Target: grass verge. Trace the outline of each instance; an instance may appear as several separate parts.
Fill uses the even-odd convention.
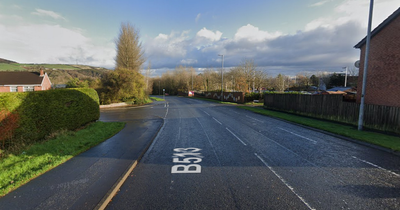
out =
[[[30,146],[23,152],[21,154],[11,155],[0,160],[0,197],[28,182],[32,179],[61,164],[73,157],[89,149],[118,133],[125,125],[125,123],[119,122],[99,122],[91,124],[85,128],[76,132],[65,132],[54,138],[47,141]]]
[[[237,106],[240,108],[252,111],[257,113],[282,119],[299,124],[308,126],[340,135],[348,137],[380,146],[390,149],[394,151],[400,151],[400,137],[378,133],[370,131],[358,131],[356,127],[351,125],[347,125],[323,120],[319,120],[314,118],[310,118],[292,114],[269,110],[262,108],[243,106]]]
[[[164,99],[155,97],[150,97],[151,100],[158,101],[166,101]]]

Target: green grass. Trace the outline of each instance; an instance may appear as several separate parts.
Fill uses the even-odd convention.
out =
[[[400,137],[369,131],[358,131],[356,126],[338,123],[306,117],[301,116],[287,113],[269,110],[261,108],[244,106],[237,106],[240,108],[252,111],[261,114],[274,117],[283,119],[292,122],[316,128],[322,130],[354,139],[366,142],[387,148],[396,151],[400,151]]]
[[[73,157],[85,151],[111,137],[120,131],[125,125],[125,123],[119,122],[102,122],[98,121],[81,130],[74,132],[66,132],[50,140],[30,146],[25,151],[20,154],[11,154],[0,160],[0,197],[28,182],[32,179],[61,164]]]
[[[166,101],[164,99],[155,97],[150,97],[151,100],[158,101]]]
[[[208,101],[221,104],[226,104],[237,105],[237,103],[231,102],[224,102],[217,100],[205,98],[195,97],[190,97],[188,98],[192,98],[200,100]]]
[[[24,69],[20,64],[14,64],[0,63],[0,71],[26,71],[25,67]]]

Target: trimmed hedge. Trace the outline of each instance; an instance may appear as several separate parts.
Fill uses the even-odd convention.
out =
[[[100,115],[99,108],[99,98],[95,89],[84,88],[82,89],[61,89],[44,91],[17,93],[0,93],[0,126],[3,130],[3,132],[0,131],[0,147],[6,147],[16,143],[26,143],[30,143],[44,139],[47,135],[64,129],[73,130],[85,125],[90,122],[98,120]]]

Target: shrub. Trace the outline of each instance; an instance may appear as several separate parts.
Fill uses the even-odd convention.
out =
[[[246,93],[245,96],[245,102],[250,102],[256,100],[262,99],[263,97],[262,93],[256,93],[252,92],[254,93]]]
[[[90,122],[95,121],[99,118],[99,98],[96,91],[92,89],[55,89],[57,90],[17,93],[0,93],[0,112],[4,115],[0,119],[0,126],[7,126],[7,136],[0,137],[5,148],[11,146],[22,143],[27,144],[44,139],[47,135],[63,129],[72,130],[76,129]]]

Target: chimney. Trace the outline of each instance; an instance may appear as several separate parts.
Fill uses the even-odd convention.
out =
[[[41,67],[40,70],[40,77],[44,77],[44,71]]]

